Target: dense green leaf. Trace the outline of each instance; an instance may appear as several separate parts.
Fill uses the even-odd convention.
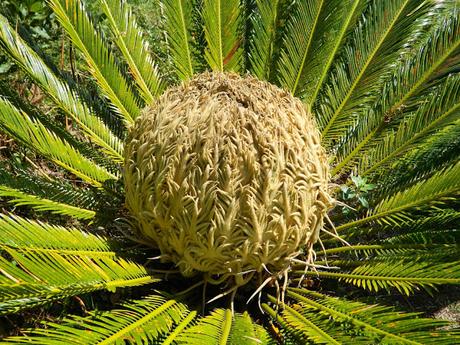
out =
[[[123,304],[123,309],[116,309],[108,312],[92,313],[86,317],[75,316],[64,319],[62,323],[45,323],[46,328],[33,331],[24,336],[8,338],[7,342],[39,344],[43,345],[60,343],[73,344],[124,344],[128,342],[132,344],[145,344],[158,340],[166,333],[172,329],[175,324],[180,324],[189,312],[184,305],[173,300],[167,300],[159,295],[152,295],[140,300],[130,301]]]
[[[37,120],[32,119],[25,113],[19,109],[15,108],[11,103],[0,96],[0,108],[2,115],[0,118],[0,126],[15,138],[60,166],[81,178],[85,181],[97,187],[101,186],[103,181],[110,179],[116,179],[117,177],[88,159],[84,157],[75,149],[64,140],[48,129]]]
[[[165,26],[168,37],[168,45],[170,49],[170,52],[176,72],[181,79],[186,79],[192,77],[196,68],[195,45],[191,30],[193,27],[193,15],[192,11],[195,1],[185,0],[167,0],[162,2],[165,12]]]
[[[105,153],[111,157],[117,162],[121,162],[123,147],[122,143],[94,113],[90,109],[87,105],[80,101],[75,93],[65,82],[58,78],[36,53],[29,47],[25,43],[7,22],[5,18],[0,16],[0,45],[30,76],[52,99],[65,113],[74,119],[91,139],[95,143],[101,147]]]
[[[49,3],[61,24],[66,31],[75,46],[80,50],[89,66],[89,70],[98,83],[102,91],[112,103],[114,107],[128,125],[132,124],[134,120],[139,114],[140,110],[137,98],[131,89],[130,85],[121,73],[113,55],[108,48],[106,42],[101,35],[96,29],[82,4],[81,0],[50,0]]]
[[[142,36],[142,33],[138,27],[136,20],[125,0],[101,0],[103,10],[106,15],[116,43],[123,55],[129,67],[131,73],[139,89],[141,95],[146,104],[150,104],[154,101],[155,97],[163,91],[164,86],[158,71],[158,69],[149,53],[149,48]]]
[[[107,239],[86,233],[74,228],[66,228],[33,221],[14,216],[0,215],[0,253],[0,313],[10,313],[22,309],[50,302],[54,300],[83,293],[104,289],[112,291],[119,287],[134,286],[153,282],[155,279],[147,274],[145,268],[133,262],[117,257],[116,253],[110,250],[110,245]]]
[[[202,13],[204,24],[204,29],[207,46],[205,53],[205,58],[212,70],[223,71],[232,71],[237,72],[241,71],[243,61],[242,57],[243,51],[242,47],[243,43],[240,32],[241,28],[242,12],[240,6],[240,0],[204,0]]]
[[[406,43],[420,27],[419,20],[426,12],[427,7],[416,0],[393,0],[384,2],[373,0],[368,6],[354,29],[352,37],[342,49],[340,56],[331,68],[330,78],[324,86],[316,101],[314,108],[318,113],[318,118],[323,137],[323,142],[326,147],[332,147],[335,142],[342,140],[349,128],[353,126],[360,116],[376,99],[383,80],[383,76],[394,68],[394,60],[398,58]]]
[[[360,340],[357,336],[352,342],[367,344],[371,343],[390,344],[449,344],[456,341],[458,334],[437,329],[447,323],[442,321],[419,317],[417,313],[405,313],[397,312],[392,308],[376,305],[372,305],[336,298],[329,297],[319,293],[306,290],[293,288],[288,290],[288,295],[300,304],[298,308],[299,312],[315,316],[322,315],[323,323],[337,323],[336,327],[340,327],[350,334],[364,336]]]

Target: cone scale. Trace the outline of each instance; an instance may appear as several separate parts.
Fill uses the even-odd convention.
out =
[[[246,272],[268,271],[278,273],[287,270],[292,260],[317,241],[324,217],[331,205],[331,199],[328,193],[328,164],[314,120],[301,101],[282,89],[254,78],[222,73],[204,73],[178,86],[170,88],[152,105],[146,108],[136,122],[129,135],[125,151],[125,174],[126,203],[137,225],[138,235],[160,250],[164,261],[174,262],[184,276],[203,274],[219,282],[233,280],[236,285],[243,285],[248,281]]]

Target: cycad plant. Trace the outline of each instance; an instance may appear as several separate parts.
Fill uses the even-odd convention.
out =
[[[0,174],[0,194],[5,201],[0,221],[0,315],[47,312],[48,320],[3,341],[15,343],[56,344],[158,343],[163,344],[306,344],[310,343],[415,344],[451,344],[460,342],[458,332],[447,322],[404,312],[393,306],[390,294],[409,295],[424,290],[432,295],[441,284],[460,284],[458,196],[460,192],[460,4],[455,0],[161,0],[158,19],[168,57],[149,48],[126,1],[98,0],[108,31],[95,24],[81,0],[51,0],[47,1],[86,67],[83,75],[58,69],[16,25],[0,16],[0,47],[47,96],[47,107],[37,107],[20,98],[7,84],[1,84],[0,129],[21,145],[29,163],[2,160]],[[59,303],[77,299],[84,308],[70,316],[55,312]],[[120,299],[118,306],[110,307],[112,296]]]

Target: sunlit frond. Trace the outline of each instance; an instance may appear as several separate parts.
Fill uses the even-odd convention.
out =
[[[180,79],[186,79],[193,76],[196,66],[195,46],[194,38],[192,35],[191,29],[194,25],[193,20],[193,12],[192,12],[195,1],[185,0],[166,0],[161,3],[164,7],[166,32],[168,36],[168,45],[170,49],[170,52],[176,72]]]
[[[322,8],[325,4],[325,0],[316,0],[308,2],[297,2],[289,10],[293,12],[290,17],[287,26],[287,32],[283,41],[283,49],[281,52],[278,68],[279,81],[282,87],[288,90],[295,95],[300,95],[303,91],[306,77],[310,71],[308,70],[310,61],[309,55],[314,47],[311,47],[315,41],[313,39],[320,22]]]
[[[288,12],[287,10],[289,1],[277,0],[256,0],[257,10],[251,17],[252,24],[254,32],[250,42],[249,59],[249,70],[261,80],[271,80],[274,73],[274,67],[275,61],[279,53],[280,48],[278,44],[282,35],[282,30],[281,23]]]
[[[117,257],[116,253],[110,250],[110,243],[107,239],[86,233],[75,228],[66,228],[33,221],[14,216],[0,215],[0,253],[0,314],[8,313],[46,303],[62,298],[92,291],[105,289],[113,292],[117,287],[135,286],[153,282],[156,279],[149,275],[143,267],[130,261]]]
[[[269,337],[266,333],[261,331],[258,326],[254,324],[250,317],[247,313],[241,314],[236,314],[232,315],[232,311],[228,309],[215,309],[212,313],[205,317],[200,319],[197,324],[188,328],[179,336],[177,340],[179,344],[194,344],[198,345],[205,344],[267,344]]]
[[[61,179],[58,180],[49,176],[40,176],[36,173],[30,170],[21,169],[15,166],[10,167],[5,164],[0,164],[0,185],[32,195],[42,199],[48,199],[61,204],[65,204],[84,209],[93,210],[97,209],[98,205],[105,200],[100,190],[85,188],[76,188],[68,181]],[[109,200],[113,201],[113,195],[111,195]]]
[[[134,344],[142,344],[159,340],[190,313],[184,305],[173,300],[167,300],[160,295],[152,295],[140,300],[129,301],[123,304],[121,309],[117,309],[107,312],[93,312],[87,317],[74,316],[64,319],[62,323],[45,323],[46,328],[33,331],[23,336],[6,339],[7,342],[48,345],[65,342],[67,344],[86,344],[90,345],[99,344],[122,344],[126,342]],[[76,329],[75,325],[80,325]]]
[[[328,37],[325,37],[325,43],[318,53],[313,56],[317,62],[318,76],[312,85],[310,91],[306,93],[307,101],[310,105],[315,103],[319,92],[326,80],[333,62],[340,50],[347,36],[352,30],[357,20],[361,14],[367,2],[366,0],[348,0],[346,1],[337,1],[335,8],[331,7],[333,13],[327,13],[332,19],[326,18],[328,23],[323,26],[330,26],[326,30]],[[331,6],[328,4],[336,1],[327,1],[326,5]]]
[[[339,164],[333,172],[337,172],[344,167],[366,155],[366,151],[382,136],[381,132],[395,121],[406,115],[405,109],[416,107],[424,103],[433,103],[443,104],[439,101],[415,97],[436,81],[437,84],[441,80],[440,76],[446,75],[450,72],[455,71],[455,58],[460,51],[460,9],[454,7],[445,17],[437,20],[427,39],[420,44],[415,54],[409,54],[388,77],[382,88],[381,95],[377,102],[359,124],[348,136],[346,141],[341,145],[337,159]],[[442,98],[442,94],[436,96]],[[451,80],[444,83],[452,82]]]
[[[353,342],[365,344],[373,343],[418,344],[449,344],[459,338],[455,331],[450,332],[438,329],[448,322],[421,317],[415,313],[403,313],[395,311],[394,308],[351,301],[345,299],[329,297],[322,294],[304,289],[290,288],[287,295],[298,303],[296,307],[297,311],[307,317],[319,318],[323,324],[333,325],[353,337]]]
[[[127,63],[129,67],[129,70],[137,85],[140,93],[143,99],[146,104],[151,104],[154,100],[163,90],[164,86],[157,67],[149,53],[149,48],[142,36],[142,33],[139,28],[129,6],[125,0],[101,0],[103,10],[106,15],[116,43]]]
[[[94,143],[101,147],[106,154],[117,162],[123,161],[122,155],[123,147],[122,143],[96,115],[90,110],[86,104],[81,101],[73,90],[63,81],[57,77],[43,61],[19,36],[8,23],[4,17],[0,16],[0,44],[4,52],[8,53],[15,61],[51,98],[64,112],[78,123],[83,130]]]
[[[431,133],[431,135],[423,140],[423,145],[418,145],[397,160],[397,164],[389,165],[386,173],[379,173],[381,181],[382,189],[380,195],[391,193],[433,175],[440,170],[450,167],[458,162],[458,152],[460,152],[460,118],[450,126],[445,127],[436,132]]]
[[[407,213],[410,209],[413,211],[419,209],[429,210],[431,208],[438,207],[458,194],[460,190],[460,162],[443,171],[437,173],[428,179],[420,182],[408,188],[387,197],[383,200],[375,207],[371,209],[365,217],[357,220],[346,223],[337,227],[339,232],[352,228],[356,226],[374,221],[380,224],[394,224],[403,223],[407,220],[411,220],[411,216]]]
[[[64,140],[48,129],[41,123],[37,120],[30,118],[27,114],[13,106],[10,102],[0,96],[0,107],[1,113],[0,122],[0,126],[15,138],[21,141],[22,143],[43,155],[58,165],[81,178],[85,181],[95,186],[100,187],[105,180],[112,179],[117,179],[117,177],[83,156],[75,149]]]
[[[132,124],[135,118],[139,115],[140,111],[138,100],[124,76],[122,75],[113,55],[107,46],[106,42],[98,31],[94,26],[80,0],[49,0],[50,5],[62,26],[66,31],[75,46],[80,50],[89,66],[89,70],[98,83],[103,93],[111,102],[116,110],[128,125]]]
[[[307,104],[311,104],[312,98],[316,98],[317,93],[327,74],[331,64],[352,24],[354,24],[364,5],[364,1],[327,1],[319,0],[307,2],[296,2],[289,10],[290,14],[283,39],[283,45],[277,71],[280,83],[284,87],[300,98],[304,99]]]
[[[428,5],[417,0],[394,0],[382,2],[373,0],[366,9],[357,24],[349,41],[342,49],[340,56],[331,67],[330,76],[317,98],[314,108],[318,115],[319,124],[323,137],[323,143],[326,147],[330,147],[341,138],[360,116],[365,111],[374,103],[383,82],[383,76],[394,68],[394,62],[405,48],[405,44],[422,26],[419,20],[427,13]]]
[[[8,198],[8,202],[13,204],[16,206],[21,206],[26,205],[37,211],[47,211],[55,214],[59,214],[73,217],[79,219],[92,219],[95,215],[95,211],[57,202],[49,199],[39,197],[25,193],[19,190],[3,186],[0,185],[0,197]]]
[[[241,70],[243,61],[242,57],[243,51],[243,39],[240,34],[242,17],[242,12],[240,6],[240,0],[204,0],[202,13],[204,24],[204,29],[207,46],[205,53],[206,60],[212,70],[223,71],[231,71],[238,72]]]
[[[300,313],[298,304],[293,307],[285,305],[282,314],[274,310],[267,304],[263,304],[262,307],[283,329],[288,334],[292,334],[298,343],[303,343],[312,342],[316,344],[341,344],[345,341],[356,343],[356,340],[346,336],[342,330],[338,327],[332,327],[318,317],[305,316],[305,313]],[[276,299],[270,296],[269,297],[269,301],[275,304],[277,303]]]

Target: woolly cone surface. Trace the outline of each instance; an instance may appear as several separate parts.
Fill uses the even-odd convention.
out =
[[[161,250],[163,261],[173,261],[187,277],[201,271],[218,283],[232,278],[238,286],[246,283],[255,272],[260,272],[266,268],[275,274],[287,269],[291,259],[317,241],[324,217],[332,202],[328,194],[328,167],[326,158],[314,120],[301,101],[277,87],[250,77],[243,78],[234,74],[204,73],[181,85],[167,90],[156,103],[145,109],[130,133],[125,152],[125,182],[127,206],[138,223],[139,235]]]

